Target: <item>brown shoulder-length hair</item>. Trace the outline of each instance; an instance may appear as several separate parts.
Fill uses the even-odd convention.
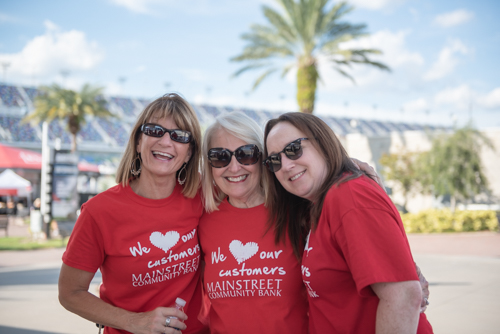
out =
[[[189,198],[193,198],[196,194],[200,186],[200,177],[199,170],[201,151],[201,132],[199,122],[195,112],[188,102],[178,94],[174,93],[169,93],[151,102],[140,114],[131,132],[127,146],[118,168],[116,176],[116,182],[126,186],[129,184],[129,180],[135,178],[131,173],[131,166],[137,154],[137,146],[139,138],[142,134],[139,128],[144,124],[150,122],[154,118],[160,119],[168,117],[172,117],[179,129],[190,131],[194,139],[189,143],[191,150],[191,157],[186,166],[186,182],[183,187],[182,194]],[[177,171],[176,176],[180,172]]]
[[[274,230],[276,243],[284,241],[288,233],[295,255],[300,259],[306,235],[309,230],[316,228],[326,194],[332,186],[358,177],[364,174],[353,164],[346,151],[333,131],[324,121],[314,115],[297,112],[283,114],[277,118],[271,120],[266,124],[264,138],[264,156],[268,158],[267,141],[268,135],[275,125],[282,122],[288,122],[304,134],[323,157],[326,164],[327,171],[325,180],[312,201],[299,197],[290,193],[280,184],[275,175],[266,168],[269,179],[266,205],[269,211],[269,227]],[[283,154],[281,159],[287,159]]]

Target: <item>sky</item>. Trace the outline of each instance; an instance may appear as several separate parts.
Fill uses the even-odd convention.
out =
[[[255,91],[251,89],[260,72],[251,70],[235,78],[233,74],[245,64],[230,60],[242,52],[245,42],[240,38],[254,23],[265,24],[266,20],[262,12],[263,5],[279,8],[273,0],[97,0],[75,1],[40,0],[0,0],[0,80],[9,84],[35,86],[56,83],[78,90],[85,82],[104,87],[106,95],[152,99],[173,91],[181,94],[191,103],[282,111],[297,111],[295,78],[296,72],[292,70],[284,79],[278,73],[264,81]],[[500,2],[496,0],[352,0],[348,3],[356,8],[343,19],[354,24],[366,24],[367,36],[347,43],[343,47],[377,48],[383,54],[372,58],[387,64],[392,70],[388,72],[365,66],[355,66],[346,70],[355,79],[355,83],[336,72],[328,62],[320,58],[319,65],[321,79],[317,92],[315,113],[343,117],[461,127],[471,121],[478,128],[500,127],[500,36]]]

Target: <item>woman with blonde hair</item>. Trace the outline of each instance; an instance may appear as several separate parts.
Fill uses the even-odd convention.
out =
[[[65,308],[89,320],[105,326],[104,333],[181,333],[201,333],[204,329],[196,317],[202,301],[199,280],[200,249],[198,242],[197,228],[203,210],[198,191],[200,182],[199,173],[201,134],[196,114],[188,103],[177,94],[168,94],[150,103],[139,116],[132,130],[129,141],[117,172],[116,180],[118,185],[94,197],[83,205],[63,258],[59,284],[59,300]],[[89,292],[89,286],[98,268],[103,275],[99,298]],[[186,301],[185,313],[172,307],[178,297]]]

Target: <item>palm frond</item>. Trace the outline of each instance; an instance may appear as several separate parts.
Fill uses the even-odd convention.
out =
[[[260,76],[257,79],[254,83],[252,90],[254,90],[259,86],[262,81],[277,70],[276,68],[272,68],[266,71]]]
[[[245,72],[249,70],[258,69],[260,68],[269,66],[271,64],[267,63],[263,64],[264,63],[252,63],[252,64],[245,66],[240,69],[233,74],[232,75],[231,77],[236,77]]]

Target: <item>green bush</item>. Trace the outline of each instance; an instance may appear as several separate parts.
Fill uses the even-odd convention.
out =
[[[476,211],[457,211],[453,213],[448,209],[436,210],[438,209],[431,209],[413,213],[401,214],[404,226],[407,233],[429,233],[452,232],[485,231],[483,230],[498,231],[499,223],[495,211],[490,210]]]

